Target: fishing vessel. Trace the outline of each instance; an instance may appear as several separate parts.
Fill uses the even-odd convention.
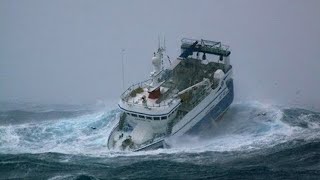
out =
[[[132,85],[126,90],[122,94],[118,105],[121,111],[116,124],[109,135],[107,145],[110,150],[120,150],[137,151],[161,148],[165,146],[167,140],[173,137],[182,136],[186,134],[199,132],[203,128],[215,122],[229,107],[233,100],[234,96],[232,72],[232,67],[230,64],[230,56],[231,52],[228,46],[216,41],[189,39],[185,38],[181,40],[181,54],[175,61],[171,63],[169,56],[165,56],[165,47],[159,45],[157,52],[154,52],[152,59],[153,70],[150,74],[150,79]],[[165,58],[170,62],[168,66],[164,67]]]

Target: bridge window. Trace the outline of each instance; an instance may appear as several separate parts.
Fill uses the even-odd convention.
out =
[[[160,117],[153,117],[154,120],[160,120]]]
[[[161,120],[163,120],[167,119],[167,116],[163,116],[162,115]]]
[[[139,118],[143,118],[144,120],[145,116],[141,115],[139,115]]]
[[[130,114],[134,117],[137,117],[137,114]]]
[[[146,119],[151,120],[152,120],[152,117],[148,116],[146,116]]]

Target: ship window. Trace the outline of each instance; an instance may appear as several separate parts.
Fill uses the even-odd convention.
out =
[[[139,118],[145,118],[145,116],[141,115],[139,115]]]
[[[167,119],[167,116],[163,116],[162,115],[161,120],[163,120]]]
[[[160,120],[160,117],[153,117],[154,120]]]
[[[137,114],[130,114],[134,117],[137,117]]]
[[[148,116],[146,116],[146,119],[152,120],[152,117]]]

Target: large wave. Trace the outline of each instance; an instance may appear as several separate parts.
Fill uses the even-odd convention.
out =
[[[280,107],[254,102],[249,103],[234,103],[220,121],[210,123],[196,135],[187,135],[167,140],[172,148],[140,152],[123,152],[109,151],[106,146],[108,135],[115,124],[119,114],[119,110],[103,110],[78,113],[78,110],[61,111],[56,109],[36,111],[27,110],[10,110],[0,113],[0,179],[55,179],[136,179],[147,179],[160,178],[183,179],[187,177],[191,179],[252,179],[264,177],[270,179],[319,179],[320,114],[302,109],[278,108]],[[27,119],[23,120],[22,114],[26,115]],[[14,121],[18,119],[18,123]]]
[[[15,121],[14,117],[19,117],[20,124],[12,123],[0,124],[0,153],[5,154],[32,153],[40,153],[53,152],[65,154],[84,154],[94,156],[131,156],[159,154],[206,152],[220,152],[243,151],[250,152],[255,150],[268,148],[297,140],[310,141],[319,139],[320,131],[320,114],[300,109],[283,109],[275,106],[267,105],[256,102],[248,103],[234,103],[219,122],[213,122],[209,127],[202,130],[199,135],[193,136],[188,135],[168,140],[171,147],[170,149],[162,149],[145,152],[138,152],[134,153],[109,151],[106,146],[108,136],[119,114],[119,110],[105,110],[83,114],[67,112],[44,112],[52,116],[40,116],[31,111],[29,115],[27,112],[13,111],[3,112],[0,121],[6,120],[3,114],[11,117],[10,121]],[[23,123],[21,114],[26,115],[27,120]]]
[[[203,129],[199,136],[187,136],[174,140],[172,143],[174,147],[181,148],[185,147],[186,150],[207,151],[239,151],[243,150],[247,151],[271,147],[282,143],[299,139],[308,140],[319,138],[320,132],[320,118],[319,114],[313,112],[300,109],[282,109],[275,106],[263,104],[256,102],[252,102],[250,103],[238,103],[233,105],[220,121],[213,123],[209,129]]]
[[[12,117],[16,116],[15,112],[19,112],[17,117],[20,118],[20,114],[22,113],[27,115],[27,119],[26,123],[20,123],[18,124],[14,123],[0,126],[0,153],[36,153],[55,152],[69,154],[86,154],[84,153],[99,154],[100,149],[102,153],[107,150],[105,146],[109,129],[111,129],[110,123],[116,116],[118,110],[112,110],[108,112],[96,112],[79,116],[79,111],[73,112],[46,112],[36,113],[30,112],[10,111],[11,114],[6,113]],[[55,114],[57,118],[40,119],[39,117],[46,118],[48,114]],[[36,114],[35,119],[29,116]],[[64,117],[65,113],[68,115]],[[16,119],[10,119],[13,121]]]

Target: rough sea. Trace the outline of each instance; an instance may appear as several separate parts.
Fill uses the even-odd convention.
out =
[[[234,103],[220,121],[212,124],[210,128],[203,129],[198,135],[191,136],[187,135],[170,141],[171,148],[140,152],[123,152],[109,151],[106,146],[108,135],[120,112],[115,108],[88,108],[84,106],[75,106],[57,105],[53,106],[1,104],[0,109],[0,179],[48,179],[52,180],[91,179],[320,179],[320,113],[302,109],[281,107],[254,102]]]

